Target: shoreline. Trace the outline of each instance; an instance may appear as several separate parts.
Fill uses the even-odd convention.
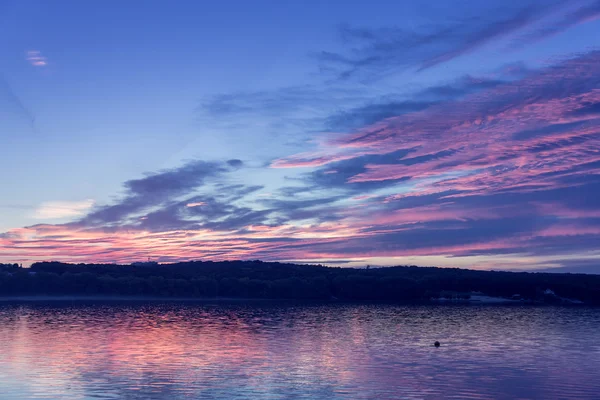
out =
[[[439,305],[443,306],[452,305],[517,305],[529,306],[552,305],[568,306],[572,305],[595,306],[589,303],[568,301],[559,303],[548,303],[531,300],[517,300],[488,296],[474,296],[469,299],[446,299],[442,298],[436,299],[397,302],[391,301],[366,301],[331,299],[297,299],[249,298],[227,297],[168,297],[146,296],[63,296],[31,295],[29,296],[0,296],[0,303],[57,302],[173,302],[198,303],[266,303],[270,304],[301,303],[312,304],[316,303],[331,304],[384,304],[407,305]]]
[[[154,301],[173,301],[196,302],[208,302],[212,301],[231,302],[254,301],[274,302],[275,301],[293,301],[296,299],[272,299],[250,298],[220,297],[176,297],[144,296],[63,296],[31,295],[29,296],[0,296],[0,302],[21,301],[27,302],[30,301]],[[326,300],[315,300],[318,301],[328,301]]]

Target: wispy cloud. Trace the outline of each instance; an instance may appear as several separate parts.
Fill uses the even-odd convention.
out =
[[[33,218],[45,220],[50,219],[61,219],[78,217],[88,212],[94,205],[94,200],[88,199],[89,200],[77,201],[55,201],[42,203],[34,212]]]
[[[514,42],[515,47],[520,47],[533,42],[545,39],[563,32],[575,26],[600,19],[600,1],[597,0],[585,2],[584,4],[578,3],[577,8],[565,14],[561,12],[561,17],[549,24],[533,32],[524,35]]]
[[[348,47],[347,52],[322,51],[316,55],[325,71],[334,71],[340,79],[384,76],[391,71],[409,68],[420,71],[434,67],[475,51],[496,40],[510,37],[520,31],[530,27],[566,4],[566,1],[529,1],[517,6],[513,5],[500,8],[490,8],[483,14],[464,17],[458,20],[425,27],[415,30],[393,27],[373,29],[374,28],[343,26],[340,31],[341,39]]]
[[[26,53],[26,59],[32,66],[39,67],[43,67],[47,65],[47,58],[41,54],[41,52],[37,50],[31,50]]]

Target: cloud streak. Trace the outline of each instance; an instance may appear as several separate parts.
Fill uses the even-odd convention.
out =
[[[406,30],[402,28],[383,28],[377,29],[343,26],[340,31],[341,39],[351,48],[345,53],[322,51],[316,55],[325,71],[335,71],[340,79],[369,76],[385,75],[391,71],[406,68],[413,68],[419,72],[453,60],[459,57],[473,52],[496,40],[508,37],[535,24],[567,3],[563,1],[542,2],[534,1],[517,8],[489,9],[482,14],[462,18],[458,21],[435,25],[415,30]],[[565,30],[570,22],[563,22]],[[574,16],[568,21],[573,21],[578,17]]]
[[[594,0],[594,1],[585,3],[573,11],[569,12],[557,21],[552,24],[525,35],[519,39],[515,46],[518,47],[554,36],[578,25],[590,22],[600,18],[600,1]]]
[[[94,205],[94,201],[90,199],[87,200],[67,202],[69,201],[59,201],[42,203],[34,212],[33,218],[44,220],[47,219],[55,219],[72,218],[80,216],[84,214]]]

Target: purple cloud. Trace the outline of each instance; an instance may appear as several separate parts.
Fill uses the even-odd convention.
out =
[[[390,28],[372,29],[343,26],[340,33],[344,43],[351,46],[347,53],[324,51],[316,55],[325,70],[332,70],[337,72],[339,78],[344,79],[356,76],[377,76],[402,68],[414,68],[418,71],[428,69],[479,49],[497,39],[508,37],[538,22],[568,2],[562,1],[531,1],[518,8],[489,9],[486,14],[464,18],[460,21],[412,31],[401,28]]]

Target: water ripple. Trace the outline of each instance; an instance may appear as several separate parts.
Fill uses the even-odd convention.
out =
[[[85,304],[49,303],[0,304],[0,399],[245,399],[249,398],[274,399],[585,399],[599,398],[600,382],[597,378],[600,362],[600,309],[557,307],[341,305],[255,303],[251,304],[159,303],[123,303],[113,302]],[[440,349],[431,346],[436,339],[442,342]]]

